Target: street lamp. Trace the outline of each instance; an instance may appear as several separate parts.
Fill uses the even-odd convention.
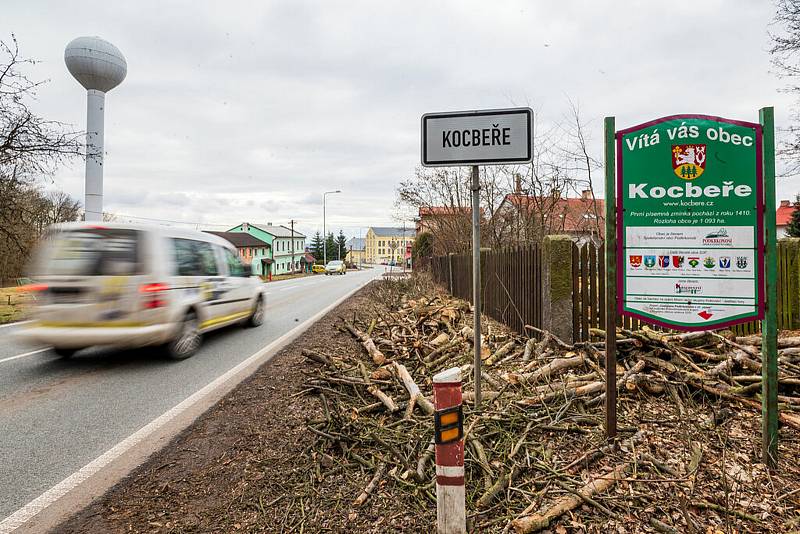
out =
[[[326,195],[331,194],[341,193],[341,190],[335,190],[333,191],[328,191],[323,193],[323,250],[324,264],[327,265],[327,248],[326,246],[327,242],[326,219]]]

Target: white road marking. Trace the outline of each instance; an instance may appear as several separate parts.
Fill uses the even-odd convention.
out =
[[[25,353],[10,357],[2,359],[0,359],[0,364],[5,362],[14,360],[33,355],[44,352],[50,350],[49,346],[44,348]]]
[[[0,523],[0,534],[8,534],[20,527],[36,515],[128,451],[214,390],[222,386],[238,372],[266,355],[268,361],[281,347],[300,335],[305,330],[360,289],[364,285],[357,285],[331,304],[291,330],[281,336],[199,390],[186,399],[129,436],[104,453],[58,483],[33,500],[4,519]]]
[[[288,286],[280,289],[280,291],[284,291],[292,289],[299,287],[300,286],[295,285],[293,286]]]
[[[33,321],[27,320],[25,321],[13,322],[1,325],[0,324],[0,329],[12,326],[18,326],[30,323]]]

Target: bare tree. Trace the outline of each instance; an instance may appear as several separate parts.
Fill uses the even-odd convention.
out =
[[[800,93],[800,86],[794,81],[800,74],[800,67],[797,54],[800,50],[800,0],[776,0],[776,14],[772,25],[781,29],[776,32],[770,32],[773,44],[770,50],[772,57],[772,62],[780,76],[789,79],[789,84],[782,90],[796,94]],[[790,116],[795,123],[783,129],[786,136],[778,145],[777,153],[787,166],[781,175],[790,176],[800,174],[800,128],[797,124],[800,120],[800,113],[795,108]]]
[[[36,98],[36,90],[45,81],[31,81],[23,71],[35,62],[21,56],[16,38],[12,34],[10,42],[0,40],[0,255],[5,256],[0,268],[0,278],[5,280],[20,273],[32,247],[48,224],[77,218],[78,203],[62,193],[44,194],[39,185],[53,173],[59,164],[82,155],[83,135],[64,124],[37,116],[28,107],[30,102]]]

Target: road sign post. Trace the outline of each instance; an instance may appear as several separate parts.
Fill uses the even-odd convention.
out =
[[[473,330],[475,411],[480,410],[482,365],[481,354],[481,292],[480,233],[480,165],[520,164],[530,162],[532,158],[533,113],[530,107],[492,110],[433,113],[423,115],[421,121],[421,161],[423,166],[471,166],[472,233],[473,237],[473,292],[474,326]]]
[[[474,314],[473,329],[474,363],[474,391],[475,399],[474,403],[476,410],[480,408],[482,397],[481,389],[482,375],[481,310],[481,281],[480,226],[480,193],[479,168],[476,164],[472,169],[472,185],[471,189],[472,199],[472,239],[473,253],[472,261],[473,279],[473,302]]]

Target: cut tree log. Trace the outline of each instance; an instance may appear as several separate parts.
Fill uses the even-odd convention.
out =
[[[509,341],[498,349],[495,353],[485,360],[485,365],[490,366],[504,357],[516,347],[516,341]]]
[[[519,406],[532,406],[545,403],[560,398],[569,399],[575,397],[585,396],[605,391],[605,382],[600,381],[597,381],[575,387],[567,387],[562,390],[553,391],[549,393],[543,394],[537,397],[531,397],[515,401]]]
[[[375,385],[370,385],[367,389],[369,392],[383,403],[389,411],[393,413],[399,409],[391,397],[386,394]]]
[[[564,358],[558,358],[530,373],[524,373],[520,374],[514,373],[508,373],[507,375],[514,375],[512,380],[506,379],[512,383],[533,383],[542,378],[548,378],[565,370],[582,366],[585,362],[585,353],[581,351],[577,356],[574,352],[567,353]],[[524,370],[528,369],[529,364]],[[535,361],[530,363],[536,363]]]
[[[420,389],[413,379],[405,366],[394,361],[394,368],[398,376],[404,385],[412,399],[416,398],[417,403],[426,415],[433,415],[435,409],[432,403],[421,393]]]
[[[345,328],[355,337],[359,340],[376,365],[380,366],[386,363],[386,357],[376,346],[372,338],[359,330],[354,326],[349,324],[345,324]]]
[[[374,492],[375,488],[382,478],[386,469],[386,463],[381,463],[373,477],[359,496],[353,501],[353,505],[357,507],[363,505],[372,493]]]
[[[542,513],[538,513],[513,520],[510,524],[517,534],[524,534],[541,530],[547,528],[553,520],[574,509],[584,502],[583,497],[591,498],[593,496],[606,491],[626,475],[629,464],[625,463],[618,466],[608,474],[601,477],[596,478],[579,489],[576,495],[569,495],[561,498],[553,505]]]

